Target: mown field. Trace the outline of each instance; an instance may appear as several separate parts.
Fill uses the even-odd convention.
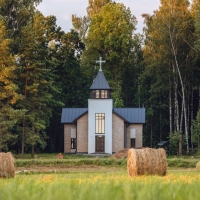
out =
[[[199,157],[183,157],[185,158],[172,157],[167,159],[169,167],[166,176],[162,177],[156,176],[150,176],[128,177],[126,166],[126,159],[113,159],[109,157],[65,156],[64,159],[55,159],[55,155],[49,157],[40,155],[33,159],[26,157],[26,159],[19,159],[16,157],[15,161],[16,173],[15,178],[7,179],[0,179],[0,200],[50,200],[63,200],[61,199],[74,200],[131,200],[155,200],[159,199],[164,200],[200,200],[200,172],[196,171],[195,166],[199,159]]]
[[[33,160],[30,156],[31,155],[25,155],[25,159],[20,159],[20,155],[14,155],[15,159],[15,166],[18,167],[25,167],[29,168],[33,166],[39,166],[56,167],[56,166],[60,167],[81,166],[85,165],[102,166],[125,166],[126,168],[127,160],[128,159],[114,159],[108,156],[103,157],[101,156],[92,156],[72,154],[73,155],[64,155],[64,159],[56,159],[56,154],[37,154]],[[199,160],[200,162],[200,155],[196,156],[175,157],[177,156],[170,157],[167,157],[168,166],[170,167],[185,168],[195,168],[196,165]]]
[[[81,172],[75,171],[59,173],[54,172],[47,174],[33,174],[28,172],[26,173],[16,175],[14,179],[0,179],[0,200],[20,200],[24,199],[29,200],[57,200],[64,199],[71,200],[75,200],[79,199],[84,200],[113,200],[128,200],[132,199],[137,200],[151,200],[156,199],[167,200],[171,199],[180,200],[199,200],[200,196],[200,173],[195,171],[194,169],[170,170],[168,171],[167,176],[162,177],[154,176],[145,176],[130,178],[127,174],[126,169],[122,167],[117,168],[107,167],[102,167],[97,170],[93,169],[93,171],[87,171],[81,170]]]

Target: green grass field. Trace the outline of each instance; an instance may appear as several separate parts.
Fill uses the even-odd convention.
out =
[[[41,200],[63,200],[61,199],[74,200],[80,199],[87,200],[131,200],[155,200],[159,199],[164,200],[169,200],[173,199],[178,200],[200,200],[200,173],[192,169],[184,169],[168,170],[167,176],[162,177],[154,176],[144,176],[131,178],[127,176],[126,168],[122,167],[116,167],[104,166],[97,168],[93,168],[89,171],[84,169],[72,170],[67,172],[57,173],[53,172],[47,174],[43,173],[37,174],[29,173],[17,174],[14,179],[0,179],[0,200],[30,200],[34,199]]]
[[[167,159],[169,168],[166,176],[162,177],[156,176],[143,176],[130,178],[127,173],[126,164],[126,159],[113,159],[109,157],[95,157],[80,155],[65,155],[63,159],[55,159],[56,154],[41,154],[32,159],[27,154],[23,160],[19,156],[15,156],[15,163],[16,171],[20,172],[12,179],[0,179],[0,200],[61,200],[65,199],[70,200],[128,200],[190,200],[200,200],[200,173],[195,170],[196,163],[199,161],[199,157],[170,157]]]

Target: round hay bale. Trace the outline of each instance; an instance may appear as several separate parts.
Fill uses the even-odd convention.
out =
[[[196,165],[196,170],[199,171],[200,171],[200,160]]]
[[[166,175],[167,169],[167,163],[165,150],[161,148],[159,149],[146,148],[142,149],[130,149],[128,152],[127,167],[128,175],[132,177],[132,176],[143,175],[159,175],[163,176]]]
[[[15,174],[14,159],[14,158],[10,152],[6,153],[0,153],[0,178],[13,178]]]

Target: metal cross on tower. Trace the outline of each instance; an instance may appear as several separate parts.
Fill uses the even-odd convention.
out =
[[[96,63],[100,63],[100,67],[99,71],[102,71],[102,63],[103,63],[107,62],[104,60],[103,61],[101,56],[99,61],[96,61]]]

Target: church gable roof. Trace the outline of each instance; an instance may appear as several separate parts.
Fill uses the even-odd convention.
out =
[[[90,90],[102,89],[103,90],[109,90],[111,89],[102,71],[99,71],[96,77],[93,82],[91,88],[90,86]]]
[[[124,119],[130,123],[136,123],[141,124],[145,123],[145,108],[115,108],[113,109],[114,113],[115,113],[120,116]]]
[[[140,124],[144,124],[145,122],[145,108],[114,108],[112,112],[116,114],[120,117],[125,121],[130,123],[133,124],[133,123],[136,124],[136,123]],[[76,122],[78,118],[79,118],[88,112],[88,108],[63,108],[62,110],[61,123],[72,123]]]
[[[88,109],[89,108],[62,108],[61,124],[62,123],[74,123],[77,119],[78,118],[87,113]]]

